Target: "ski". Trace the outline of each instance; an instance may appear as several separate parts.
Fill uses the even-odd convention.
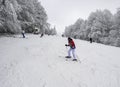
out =
[[[73,59],[72,57],[66,56],[64,57],[65,59],[65,61],[70,61],[77,62],[81,63],[82,62],[78,59]],[[62,58],[63,58],[63,56],[58,56]]]

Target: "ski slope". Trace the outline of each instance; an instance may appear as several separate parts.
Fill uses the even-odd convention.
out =
[[[15,36],[15,38],[11,37],[1,37],[0,40],[0,87],[120,87],[120,48],[94,43],[90,44],[89,42],[80,40],[74,40],[76,45],[76,55],[79,60],[81,60],[81,62],[82,63],[69,60],[68,61],[63,57],[67,55],[67,50],[70,48],[66,48],[65,45],[67,42],[67,38],[63,38],[59,36],[45,36],[42,38],[38,37],[40,36],[32,35],[27,35],[27,39],[20,38],[20,36]]]

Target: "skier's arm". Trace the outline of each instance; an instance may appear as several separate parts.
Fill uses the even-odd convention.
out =
[[[69,46],[71,45],[65,44],[65,46]]]

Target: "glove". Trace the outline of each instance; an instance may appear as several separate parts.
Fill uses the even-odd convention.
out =
[[[66,43],[65,46],[68,46]]]

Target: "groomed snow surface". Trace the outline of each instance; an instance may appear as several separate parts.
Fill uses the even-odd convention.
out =
[[[74,40],[77,48],[76,49],[76,55],[79,61],[78,62],[72,61],[72,59],[66,61],[65,57],[67,54],[67,50],[70,48],[66,48],[65,45],[67,42],[67,38],[63,38],[59,36],[44,36],[40,39],[40,35],[27,35],[27,38],[21,38],[21,36],[9,37],[1,37],[0,40],[0,87],[120,87],[120,48],[94,43],[90,44],[89,42],[80,40]]]

